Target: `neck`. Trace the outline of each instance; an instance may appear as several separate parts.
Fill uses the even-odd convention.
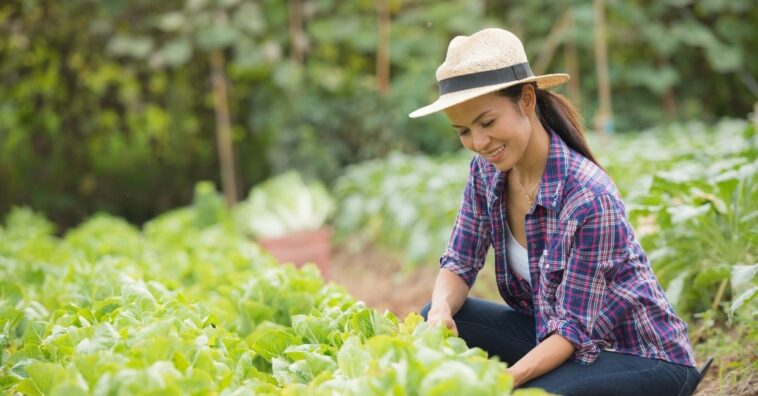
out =
[[[525,185],[532,186],[538,183],[541,178],[545,168],[550,145],[550,135],[536,118],[532,121],[533,129],[529,141],[525,150],[519,161],[515,165],[518,173],[521,179],[521,183]]]

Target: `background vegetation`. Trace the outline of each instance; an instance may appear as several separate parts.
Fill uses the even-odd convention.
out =
[[[438,373],[490,373],[503,369],[434,329],[411,330],[421,319],[410,315],[405,323],[367,308],[332,284],[325,284],[313,268],[300,271],[281,266],[248,241],[252,231],[271,232],[281,212],[319,202],[325,216],[332,206],[322,186],[314,199],[293,189],[291,169],[324,184],[336,203],[336,247],[368,256],[375,247],[399,253],[408,272],[433,265],[443,248],[457,209],[469,159],[443,116],[409,120],[406,114],[437,97],[434,75],[451,37],[493,26],[508,28],[522,39],[535,73],[568,72],[574,78],[559,90],[578,104],[590,130],[591,145],[623,193],[631,220],[669,299],[688,323],[698,362],[715,355],[716,363],[701,392],[752,396],[758,383],[758,153],[758,118],[758,0],[566,0],[562,1],[404,0],[11,0],[0,3],[0,219],[0,346],[0,389],[44,393],[141,389],[146,392],[263,391],[311,394],[339,389],[365,395],[365,387],[456,393],[456,387],[510,390],[507,376],[469,376],[438,384]],[[368,263],[382,262],[395,282],[394,263],[364,259],[347,264],[367,272]],[[221,186],[229,203],[246,200],[230,211],[215,186]],[[260,183],[282,173],[289,178],[277,183]],[[344,373],[350,380],[332,382],[332,373]],[[174,326],[167,340],[164,324]],[[607,63],[598,54],[607,47]]]
[[[394,150],[435,155],[454,151],[459,144],[441,117],[410,121],[405,114],[435,97],[434,72],[451,37],[494,25],[507,28],[521,36],[535,71],[569,71],[575,79],[563,92],[579,103],[586,120],[592,121],[597,109],[597,82],[593,46],[595,22],[592,1],[535,2],[468,0],[437,1],[227,0],[148,1],[94,0],[2,2],[0,12],[0,214],[21,203],[44,212],[60,226],[68,227],[100,209],[139,223],[173,207],[190,202],[194,181],[205,178],[221,184],[217,146],[213,73],[220,70],[226,79],[231,138],[233,142],[238,199],[255,183],[291,167],[331,184],[347,164],[383,156]],[[649,1],[607,0],[605,5],[608,52],[616,131],[635,130],[674,120],[714,120],[723,116],[746,117],[758,95],[758,35],[754,33],[758,12],[755,0]]]

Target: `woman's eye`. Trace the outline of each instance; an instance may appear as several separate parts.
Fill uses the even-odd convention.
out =
[[[465,136],[469,131],[468,129],[464,129],[462,130],[458,130],[457,133],[459,137]]]
[[[486,128],[491,126],[494,122],[494,120],[489,120],[491,121],[484,122],[480,125],[482,125],[482,127]]]

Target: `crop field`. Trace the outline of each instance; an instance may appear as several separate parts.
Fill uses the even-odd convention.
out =
[[[249,204],[233,215],[224,210],[213,190],[200,184],[193,205],[166,213],[138,228],[110,215],[97,215],[58,237],[45,217],[20,207],[9,213],[0,231],[0,343],[3,347],[0,371],[0,387],[4,392],[34,395],[218,394],[353,395],[510,395],[512,383],[502,364],[439,328],[429,328],[416,313],[399,318],[391,312],[376,310],[350,296],[344,287],[323,280],[315,266],[296,267],[279,263],[245,235],[235,218],[249,215]],[[717,359],[710,389],[740,389],[742,383],[755,384],[756,320],[758,221],[758,143],[754,128],[734,120],[711,129],[693,125],[644,133],[627,142],[622,136],[596,151],[622,190],[639,235],[670,300],[687,319],[699,359],[715,355]],[[412,270],[442,247],[466,168],[465,155],[435,159],[392,156],[385,162],[370,162],[354,168],[337,184],[336,195],[341,199],[335,223],[343,244],[369,243],[407,253],[402,262]],[[445,216],[434,216],[423,211],[436,199]],[[541,394],[540,390],[516,390],[513,395]],[[371,180],[362,191],[353,180]],[[396,234],[415,226],[410,234],[419,240]],[[359,210],[367,207],[377,214],[373,219]],[[376,194],[387,189],[403,192],[399,195]],[[403,170],[412,167],[429,171],[411,174]]]
[[[0,396],[237,395],[542,395],[545,390],[516,388],[507,365],[442,328],[429,326],[418,313],[428,303],[463,195],[473,154],[444,111],[414,119],[408,114],[447,95],[443,75],[464,82],[451,98],[472,98],[496,74],[499,87],[544,81],[560,82],[537,85],[575,104],[575,113],[538,90],[536,106],[513,115],[528,118],[531,132],[560,128],[559,118],[578,121],[594,154],[620,191],[634,234],[676,314],[685,320],[698,367],[713,357],[713,364],[694,395],[758,396],[758,8],[755,0],[594,0],[590,1],[394,0],[173,0],[169,1],[79,0],[52,1],[0,0]],[[491,250],[469,296],[502,303]],[[492,141],[519,148],[528,128],[493,120],[480,125]],[[480,60],[473,36],[482,32],[505,38],[501,45],[487,39]],[[538,145],[528,144],[528,157],[509,149],[507,159],[526,165]],[[494,73],[516,59],[529,73]],[[521,181],[538,183],[537,166]]]
[[[142,231],[117,218],[99,214],[60,238],[51,235],[52,228],[47,220],[25,209],[12,211],[0,233],[0,294],[0,323],[4,324],[0,342],[3,346],[0,386],[4,392],[32,395],[182,395],[186,394],[261,395],[375,395],[398,394],[439,395],[509,395],[513,385],[502,364],[488,359],[483,351],[467,348],[461,339],[449,336],[442,328],[428,328],[417,314],[400,320],[390,312],[381,313],[352,298],[339,286],[324,283],[315,267],[309,265],[300,270],[290,265],[282,265],[224,224],[199,227],[200,210],[186,209],[166,214],[147,223]],[[537,395],[539,391],[518,391],[512,394]]]

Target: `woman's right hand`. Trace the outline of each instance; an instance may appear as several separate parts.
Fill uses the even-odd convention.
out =
[[[446,308],[440,308],[432,307],[428,313],[427,318],[427,322],[429,326],[435,326],[442,325],[446,327],[452,331],[454,335],[458,336],[457,328],[452,316],[450,309]]]

